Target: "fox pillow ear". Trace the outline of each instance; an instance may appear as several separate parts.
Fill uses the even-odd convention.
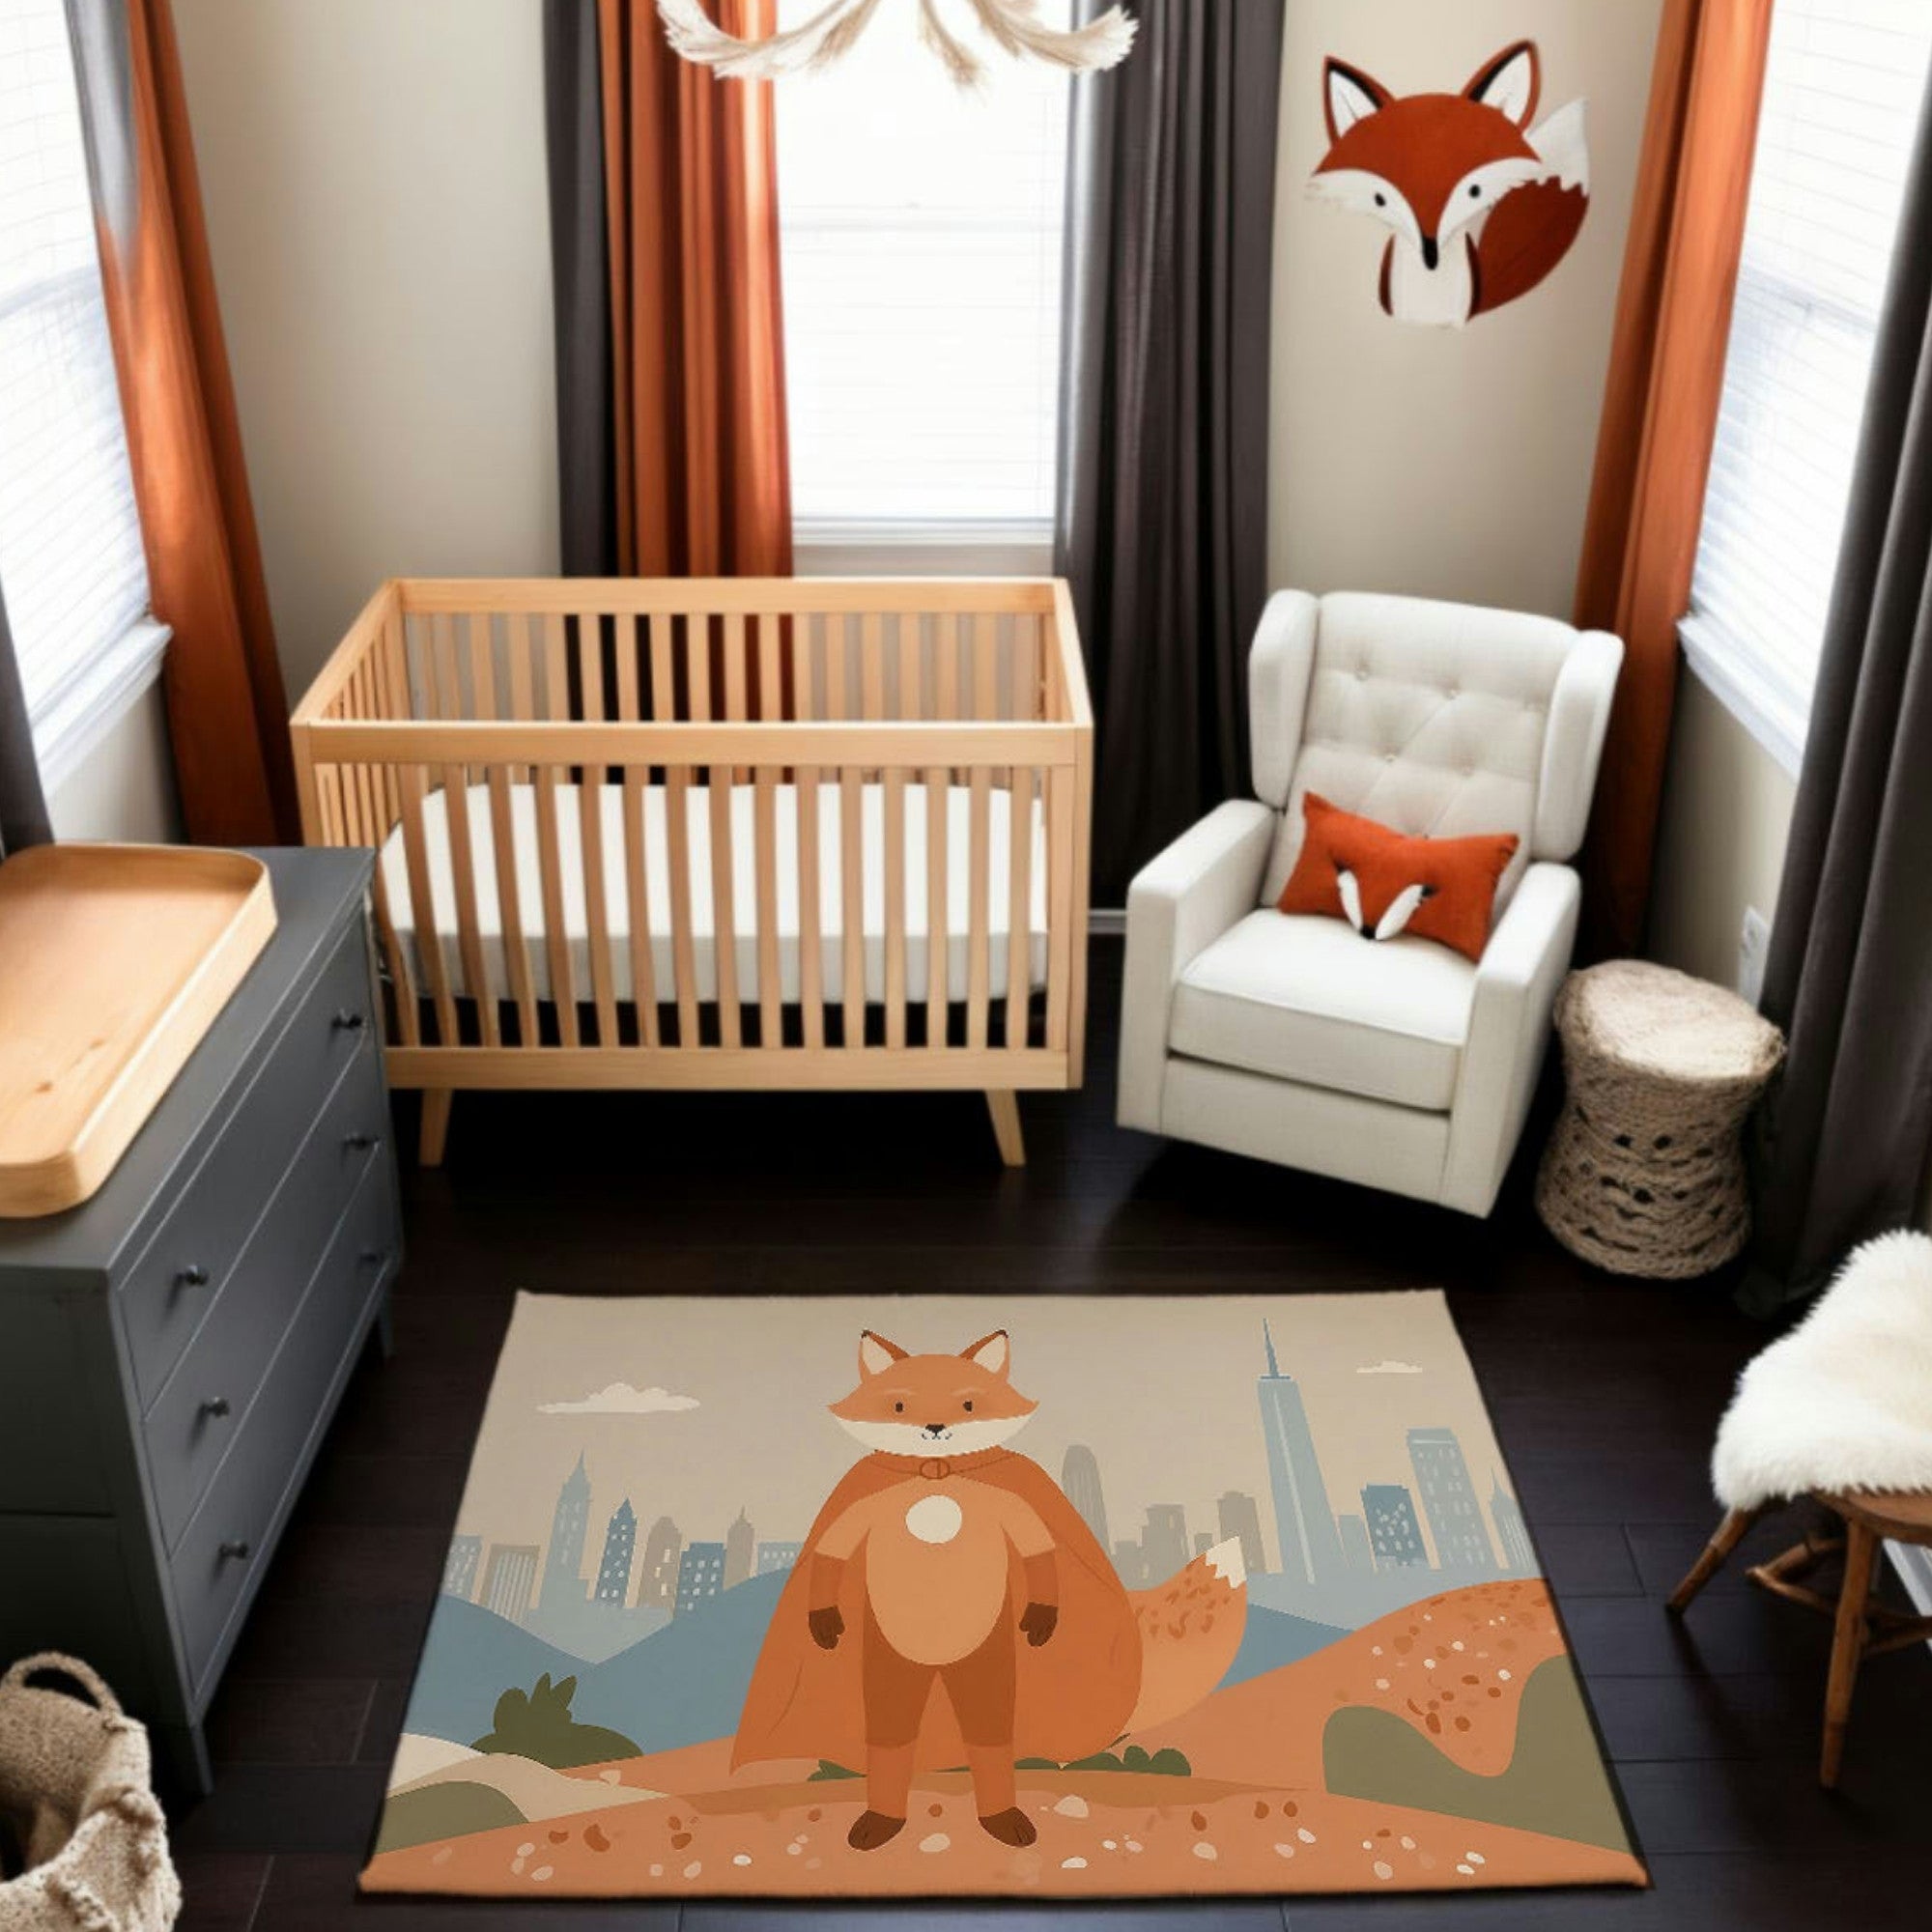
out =
[[[961,1351],[961,1356],[991,1374],[1003,1377],[1009,1372],[1010,1351],[1009,1339],[1006,1330],[999,1330],[989,1334]]]
[[[859,1351],[860,1370],[863,1377],[870,1377],[882,1373],[897,1362],[907,1359],[907,1350],[868,1330],[862,1331]]]
[[[1535,43],[1525,39],[1506,47],[1474,75],[1463,91],[1466,99],[1494,108],[1520,127],[1526,128],[1534,114],[1541,89],[1540,56]]]
[[[1339,140],[1351,127],[1388,105],[1393,98],[1385,87],[1365,72],[1330,56],[1325,62],[1323,87],[1325,115],[1331,143]]]

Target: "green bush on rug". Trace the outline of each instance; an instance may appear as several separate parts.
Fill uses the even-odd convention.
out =
[[[639,1755],[639,1747],[624,1735],[607,1727],[577,1723],[569,1710],[578,1684],[575,1675],[554,1683],[546,1672],[528,1692],[515,1688],[504,1690],[495,1705],[493,1730],[471,1747],[482,1753],[509,1753],[523,1756],[558,1770]]]

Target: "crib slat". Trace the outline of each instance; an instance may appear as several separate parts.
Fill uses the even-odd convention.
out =
[[[947,611],[937,617],[935,703],[932,716],[939,721],[952,721],[958,717],[958,654],[960,619],[956,612]]]
[[[441,767],[449,856],[453,877],[458,924],[458,950],[463,965],[466,989],[476,1007],[484,1043],[491,1046],[499,1042],[499,1018],[486,977],[469,805],[469,771],[462,765]]]
[[[967,1043],[970,1050],[984,1050],[988,1035],[990,970],[990,810],[991,768],[977,764],[970,773],[968,920]],[[973,661],[974,712],[977,719],[991,719],[997,711],[997,639],[995,618],[981,614],[974,619]]]
[[[729,722],[742,722],[748,717],[746,621],[743,613],[733,612],[724,617],[724,717]]]
[[[1074,869],[1073,801],[1073,769],[1056,766],[1047,774],[1048,814],[1049,954],[1047,999],[1047,1048],[1055,1053],[1066,1050],[1071,991],[1070,935],[1072,917],[1072,881]]]
[[[551,722],[564,722],[570,720],[569,680],[564,619],[561,612],[545,612],[542,621],[542,642],[547,716]]]
[[[884,966],[885,1036],[888,1049],[904,1049],[907,1035],[906,910],[906,774],[901,768],[884,773],[885,959]]]
[[[587,721],[602,721],[606,715],[604,697],[605,687],[601,619],[595,611],[576,612],[578,660],[582,716]]]
[[[818,714],[815,688],[817,654],[816,641],[821,633],[821,619],[800,613],[792,618],[793,632],[791,672],[793,718],[801,722],[814,719]]]
[[[852,716],[847,657],[848,618],[833,612],[824,618],[826,645],[826,718],[830,720],[849,720]]]
[[[1034,796],[1035,774],[1031,768],[1015,767],[1011,775],[1009,837],[1009,891],[1006,1041],[1007,1047],[1021,1051],[1028,1045],[1032,964],[1031,928]]]
[[[782,1049],[782,1010],[777,897],[778,867],[782,863],[777,840],[777,770],[763,766],[755,772],[754,865],[755,868],[760,1046],[770,1051]]]
[[[518,613],[510,613],[505,618],[511,719],[518,721],[528,721],[534,718],[533,681],[530,636],[527,618]]]
[[[690,767],[669,767],[666,775],[667,843],[672,940],[673,987],[678,1016],[678,1048],[696,1048],[699,1043],[695,946],[693,931],[690,829]]]
[[[759,664],[756,715],[765,722],[781,722],[784,716],[782,666],[782,634],[784,619],[776,613],[760,613],[757,619]]]
[[[865,1033],[864,879],[863,789],[858,772],[848,767],[840,772],[840,866],[843,977],[843,1045],[849,1050],[863,1049]]]
[[[987,1044],[990,997],[990,770],[977,766],[972,773],[969,815],[967,1039],[969,1050],[983,1050]]]
[[[800,1001],[804,1046],[809,1049],[824,1048],[824,999],[822,958],[820,774],[816,768],[801,768],[793,774],[797,793],[796,831],[799,893]]]
[[[883,619],[879,612],[867,612],[861,619],[861,652],[863,713],[867,721],[881,720],[885,715]]]
[[[582,867],[589,961],[598,1045],[608,1047],[619,1044],[609,916],[603,826],[604,772],[585,768],[580,775],[579,797],[581,862]]]
[[[447,719],[459,719],[465,715],[455,639],[455,615],[448,613],[439,613],[431,618],[430,654],[430,678],[436,695],[435,705],[436,715]]]
[[[1031,723],[1043,719],[1040,683],[1041,620],[1036,615],[1023,613],[1013,618],[1013,710],[1017,721]]]
[[[639,1043],[647,1048],[660,1045],[648,894],[648,867],[644,810],[648,767],[628,765],[623,771],[623,811],[629,935],[634,1003],[637,1009]]]
[[[721,1045],[731,1050],[741,1045],[742,1024],[737,975],[731,800],[733,790],[729,769],[713,766],[708,776],[715,967]]]
[[[619,613],[614,620],[615,692],[617,717],[624,722],[634,722],[639,718],[639,674],[638,619],[635,613]]]
[[[673,620],[668,613],[654,612],[649,616],[650,684],[650,715],[654,721],[670,721],[676,718],[675,676],[673,646]]]
[[[494,764],[487,771],[499,914],[510,986],[518,1016],[519,1041],[523,1047],[535,1047],[539,1038],[539,1023],[533,972],[524,922],[513,813],[512,767]]]
[[[551,974],[552,1002],[556,1013],[561,1043],[572,1048],[581,1043],[574,977],[564,907],[558,817],[559,773],[568,769],[545,764],[534,769],[538,851],[547,955]]]
[[[486,611],[469,615],[467,626],[472,695],[473,715],[480,719],[495,721],[497,717],[494,644],[491,616]]]
[[[919,721],[924,716],[923,682],[922,618],[918,613],[906,612],[898,615],[898,703],[896,716],[903,721]]]
[[[426,767],[411,764],[402,769],[403,828],[405,855],[416,949],[424,969],[436,1017],[439,1045],[455,1046],[461,1044],[456,1011],[434,898],[424,821],[424,805],[428,787]]]
[[[927,942],[928,967],[926,1008],[928,1048],[943,1048],[949,1044],[949,980],[948,851],[950,771],[936,766],[926,771],[927,848]]]
[[[711,696],[711,620],[703,614],[694,613],[684,617],[685,656],[688,684],[688,716],[692,722],[708,722],[712,719]]]
[[[384,866],[379,864],[374,870],[372,898],[379,940],[393,986],[398,1033],[403,1046],[421,1045],[419,994],[411,961],[394,925]]]

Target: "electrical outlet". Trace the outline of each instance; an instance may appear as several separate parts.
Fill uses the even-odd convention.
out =
[[[1738,954],[1737,990],[1744,999],[1755,1007],[1761,1000],[1770,937],[1770,923],[1755,907],[1747,907],[1743,917]]]

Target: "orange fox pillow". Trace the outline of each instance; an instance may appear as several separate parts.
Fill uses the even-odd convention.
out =
[[[1284,914],[1326,914],[1345,920],[1366,938],[1385,941],[1405,931],[1442,943],[1478,961],[1487,942],[1495,892],[1520,841],[1514,833],[1441,838],[1406,838],[1370,819],[1344,811],[1312,791],[1304,796],[1304,838],[1299,858],[1277,904]]]

